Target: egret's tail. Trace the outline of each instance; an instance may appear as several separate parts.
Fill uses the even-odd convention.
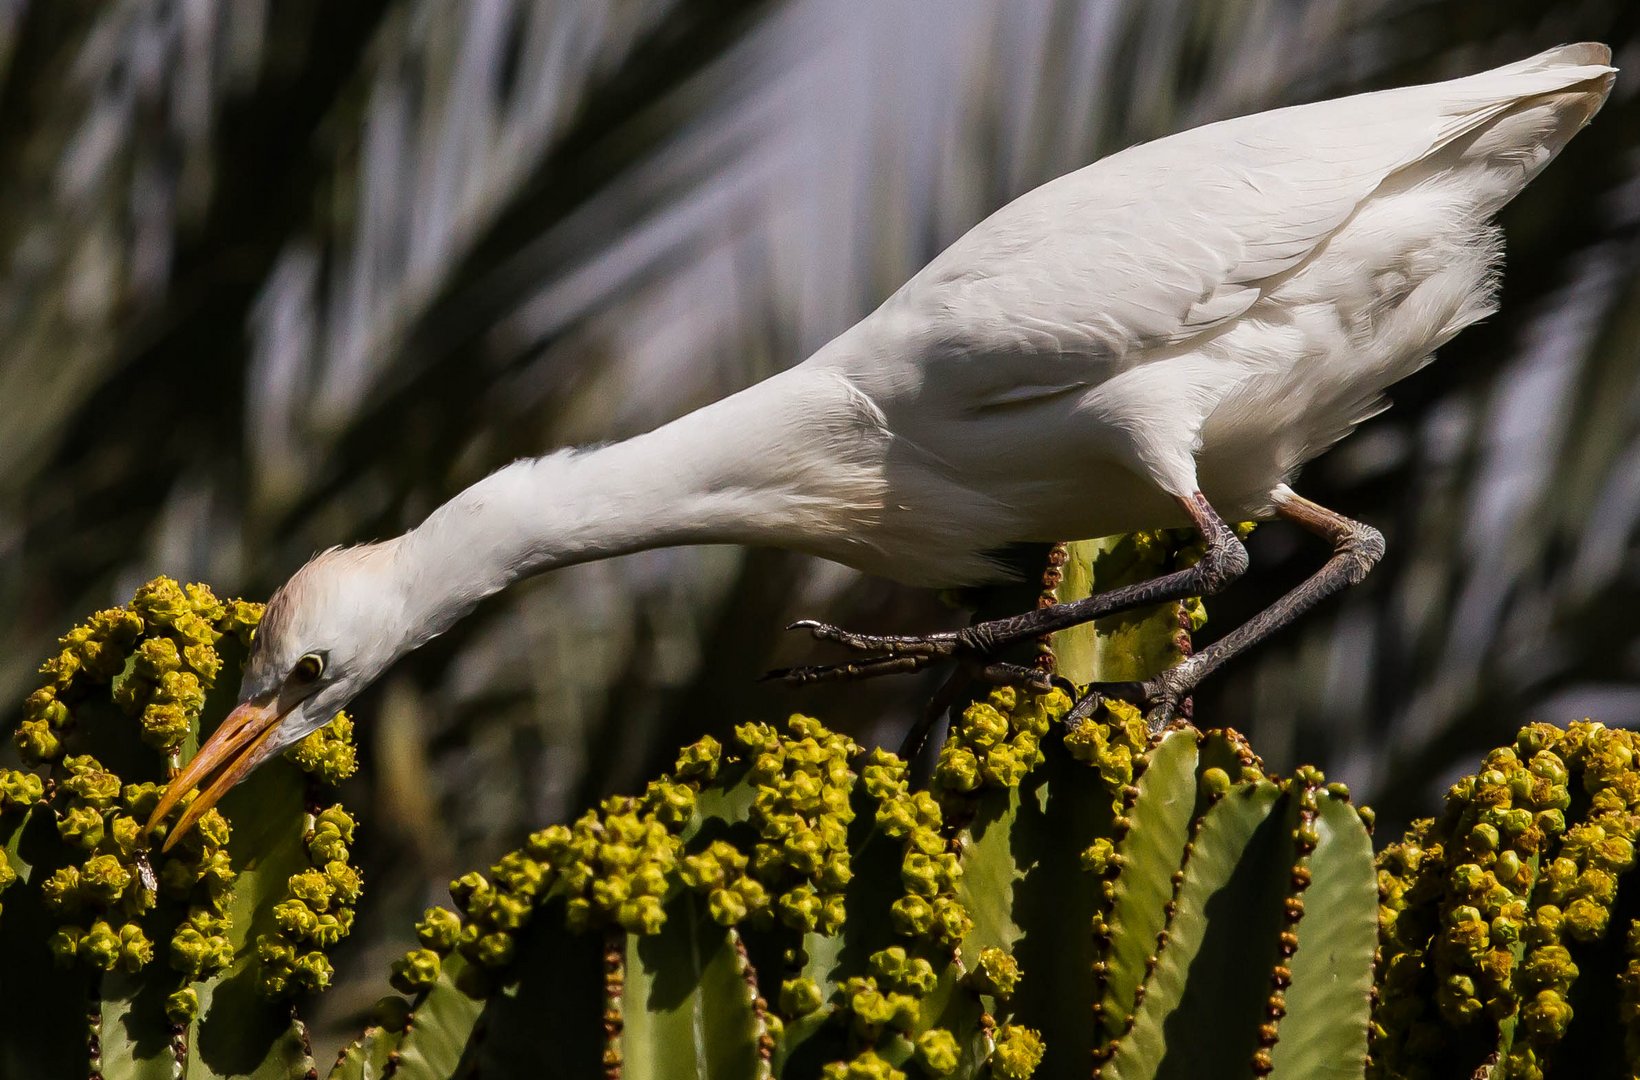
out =
[[[1471,186],[1480,212],[1488,216],[1514,197],[1593,118],[1607,99],[1615,77],[1609,46],[1597,43],[1581,43],[1552,49],[1507,66],[1432,87],[1450,93],[1446,114],[1449,125],[1433,152],[1408,170],[1405,180],[1415,182],[1424,176],[1451,175]]]

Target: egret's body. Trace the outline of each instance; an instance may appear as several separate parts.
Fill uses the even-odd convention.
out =
[[[1301,466],[1383,406],[1383,390],[1427,361],[1433,350],[1492,309],[1500,239],[1492,218],[1600,108],[1612,82],[1607,48],[1577,44],[1469,78],[1290,108],[1213,124],[1118,153],[1027,193],[969,231],[870,315],[795,368],[626,443],[517,462],[471,487],[399,539],[320,555],[272,600],[245,679],[246,736],[233,735],[237,774],[325,720],[396,657],[446,629],[481,599],[528,573],[639,549],[684,543],[741,543],[803,550],[915,585],[946,586],[993,582],[1008,573],[995,554],[1011,545],[1195,523],[1209,536],[1209,557],[1198,575],[1118,598],[1114,607],[1219,586],[1246,563],[1221,522],[1284,513],[1361,555],[1362,536],[1349,521],[1296,499],[1286,487]],[[900,657],[917,639],[861,638],[827,629],[829,639]],[[317,655],[323,674],[296,681],[299,660]],[[989,641],[969,637],[939,654]]]

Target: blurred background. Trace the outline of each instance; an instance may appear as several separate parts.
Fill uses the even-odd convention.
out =
[[[862,316],[945,245],[1014,195],[1123,146],[1245,111],[1470,72],[1570,40],[1607,40],[1626,72],[1601,117],[1503,214],[1509,249],[1502,310],[1392,392],[1396,403],[1303,476],[1304,493],[1382,528],[1390,554],[1370,580],[1212,680],[1196,700],[1199,720],[1248,732],[1273,768],[1313,760],[1380,809],[1381,837],[1438,806],[1442,785],[1527,720],[1640,720],[1640,10],[1631,0],[875,0],[584,0],[571,4],[501,0],[115,0],[105,3],[0,1],[0,703],[20,702],[57,633],[160,572],[261,600],[317,548],[398,533],[462,487],[516,456],[637,433],[794,363]],[[363,816],[368,893],[327,1009],[342,1024],[383,990],[387,963],[447,880],[609,791],[634,789],[698,733],[805,709],[868,740],[895,743],[934,685],[907,678],[801,694],[753,682],[761,671],[811,654],[778,628],[802,615],[873,629],[928,629],[964,619],[932,597],[789,554],[705,548],[656,552],[560,572],[511,591],[407,661],[357,704],[365,766],[344,796]],[[1210,608],[1209,636],[1237,623],[1320,564],[1322,549],[1274,525],[1253,537],[1254,572]]]

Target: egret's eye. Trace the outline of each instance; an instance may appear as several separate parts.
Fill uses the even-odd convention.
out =
[[[324,659],[319,653],[309,653],[301,657],[291,672],[292,681],[301,685],[308,685],[317,681],[323,673],[325,665]]]

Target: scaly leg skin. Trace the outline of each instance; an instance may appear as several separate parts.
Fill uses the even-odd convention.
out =
[[[1360,583],[1384,553],[1384,540],[1377,530],[1303,498],[1283,484],[1272,493],[1277,515],[1331,542],[1335,552],[1322,568],[1269,607],[1221,639],[1151,679],[1139,684],[1094,684],[1064,719],[1070,725],[1092,716],[1105,697],[1131,700],[1149,709],[1146,720],[1154,733],[1177,718],[1180,702],[1212,671],[1340,590]]]
[[[850,663],[790,668],[771,672],[765,677],[794,684],[859,678],[917,670],[939,658],[954,657],[971,666],[979,679],[1041,686],[1043,676],[1025,668],[990,661],[996,652],[1014,643],[1034,639],[1116,613],[1159,603],[1218,593],[1247,568],[1247,553],[1239,540],[1200,493],[1178,500],[1208,542],[1204,556],[1192,567],[1079,600],[1038,609],[1019,615],[975,624],[961,630],[919,636],[858,634],[809,619],[793,624],[791,629],[807,629],[817,640],[831,642],[867,656]]]

